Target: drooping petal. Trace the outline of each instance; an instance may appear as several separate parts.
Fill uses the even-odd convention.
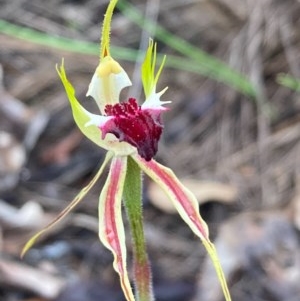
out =
[[[107,104],[111,104],[112,105],[118,103],[121,90],[126,87],[131,85],[131,82],[127,74],[117,61],[116,62],[111,56],[107,56],[102,59],[93,76],[87,92],[87,96],[92,96],[95,100],[100,110],[101,114],[104,114],[104,109]]]
[[[184,187],[175,175],[172,170],[158,163],[154,160],[147,162],[141,158],[137,156],[132,156],[139,165],[142,170],[161,187],[168,196],[179,213],[184,220],[190,227],[196,235],[203,239],[207,240],[209,235],[207,226],[205,222],[201,217],[199,213],[198,207],[198,203],[194,195],[188,189]]]
[[[126,173],[127,163],[127,157],[114,157],[112,161],[108,177],[101,193],[99,201],[99,237],[102,242],[108,249],[112,251],[114,258],[113,266],[120,277],[121,286],[126,297],[127,301],[134,301],[134,298],[128,276],[126,261],[126,251],[124,227],[122,217],[121,208],[122,204],[121,202]]]
[[[120,141],[124,141],[137,148],[139,155],[149,162],[156,153],[158,148],[158,142],[162,132],[163,126],[161,120],[161,111],[149,109],[143,111],[134,98],[130,98],[127,102],[123,102],[114,106],[108,105],[106,106],[105,111],[108,117],[114,117],[107,121],[101,128],[104,138],[107,133],[113,133]]]
[[[201,218],[198,207],[198,203],[194,195],[188,189],[184,187],[175,175],[172,170],[152,160],[148,162],[136,155],[132,156],[132,157],[146,174],[159,185],[168,196],[180,215],[192,230],[201,240],[208,253],[211,258],[221,285],[226,301],[230,301],[231,299],[224,274],[215,248],[209,239],[209,235],[208,228],[204,220]]]
[[[111,152],[108,152],[105,158],[105,159],[96,175],[94,177],[89,184],[82,189],[79,193],[63,211],[58,214],[52,222],[51,222],[44,228],[32,237],[26,244],[23,249],[21,253],[21,257],[23,257],[28,250],[29,250],[39,237],[54,226],[64,218],[71,210],[75,208],[78,204],[90,190],[95,184],[103,172],[103,171],[107,164],[111,159],[113,155]]]

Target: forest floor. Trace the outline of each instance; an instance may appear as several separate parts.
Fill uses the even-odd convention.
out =
[[[111,37],[116,56],[135,84],[127,93],[141,100],[140,57],[123,49],[144,50],[150,36],[157,40],[159,53],[168,55],[158,88],[168,87],[163,100],[171,100],[170,109],[164,116],[164,132],[156,159],[171,168],[197,196],[201,213],[208,224],[230,286],[233,300],[299,301],[300,261],[299,246],[300,214],[300,108],[299,85],[294,81],[290,89],[278,81],[279,74],[287,74],[300,79],[300,2],[296,0],[186,0],[143,1],[132,0],[129,5],[120,5],[114,15]],[[98,241],[97,201],[105,177],[64,221],[41,238],[21,261],[19,254],[26,240],[53,219],[90,180],[99,167],[105,153],[83,136],[75,126],[67,98],[55,68],[64,59],[66,71],[79,99],[86,108],[94,110],[93,103],[84,96],[98,61],[96,44],[99,40],[100,26],[107,4],[105,0],[0,0],[0,107],[0,301],[65,301],[124,300],[117,277],[112,267],[112,256]],[[159,189],[145,176],[144,211],[146,238],[153,271],[154,289],[158,301],[222,301],[217,280],[199,241],[178,216]],[[158,26],[139,26],[134,22],[136,10]],[[128,237],[129,269],[131,249]]]

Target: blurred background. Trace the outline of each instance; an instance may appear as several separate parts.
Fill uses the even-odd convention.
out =
[[[164,117],[165,128],[156,159],[172,168],[178,176],[197,196],[201,213],[209,225],[211,238],[215,242],[234,300],[298,301],[300,297],[299,231],[300,227],[300,34],[300,2],[296,0],[131,0],[121,0],[114,14],[111,37],[113,55],[130,75],[134,86],[122,93],[122,100],[130,96],[143,101],[140,73],[140,65],[150,36],[156,40],[160,59],[166,53],[167,61],[158,88],[170,87],[162,99],[173,102]],[[59,225],[43,236],[21,261],[18,255],[27,239],[57,215],[90,180],[102,162],[105,153],[82,135],[74,124],[66,95],[54,67],[64,58],[67,75],[76,89],[77,97],[87,109],[97,112],[92,100],[85,97],[88,85],[98,63],[98,44],[102,19],[108,2],[103,0],[0,0],[0,301],[65,301],[124,300],[117,276],[112,268],[112,256],[100,243],[97,236],[97,201],[105,176],[71,214]],[[200,242],[181,220],[158,187],[145,177],[144,202],[145,231],[153,272],[154,290],[158,301],[223,301],[215,273]],[[131,249],[128,232],[129,270]]]

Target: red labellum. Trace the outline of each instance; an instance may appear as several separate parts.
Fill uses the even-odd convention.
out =
[[[147,161],[150,161],[157,152],[158,144],[162,131],[163,127],[160,116],[162,110],[156,109],[142,109],[137,103],[136,99],[131,98],[126,102],[124,102],[113,105],[106,105],[105,112],[107,116],[113,116],[114,118],[109,119],[105,124],[101,126],[102,134],[104,139],[107,133],[113,134],[118,138],[120,142],[124,141],[137,148],[138,154]]]

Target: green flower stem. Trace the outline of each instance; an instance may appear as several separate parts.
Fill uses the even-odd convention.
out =
[[[136,295],[137,301],[152,301],[153,299],[152,285],[151,270],[147,254],[143,227],[142,210],[142,178],[140,169],[133,159],[129,155],[128,161],[126,177],[123,194],[124,198],[124,202],[130,226],[133,243],[134,271]]]

